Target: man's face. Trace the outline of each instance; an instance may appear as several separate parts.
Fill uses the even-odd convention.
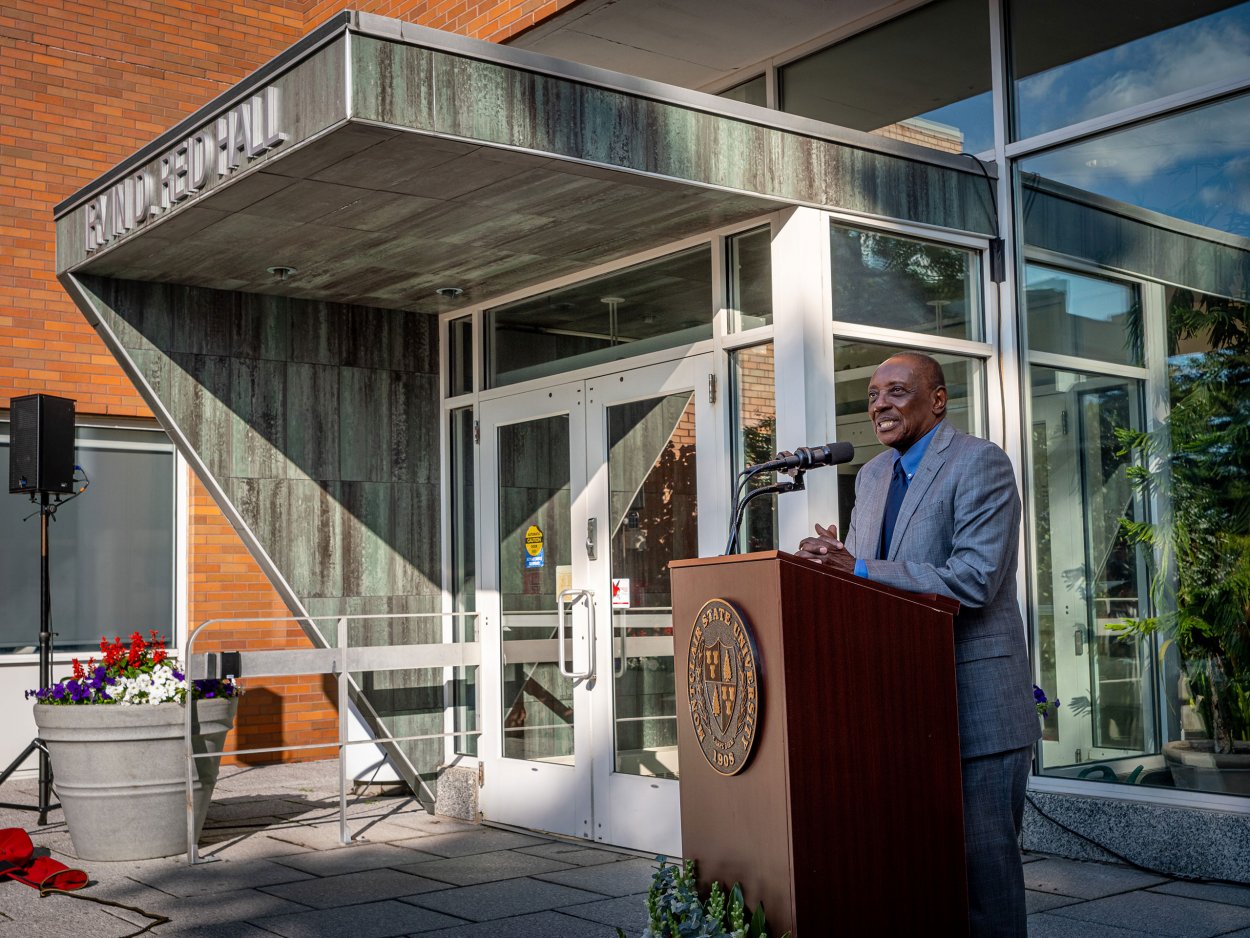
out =
[[[877,438],[882,444],[903,452],[920,439],[942,419],[946,406],[946,392],[944,388],[933,388],[926,373],[908,358],[890,358],[873,373],[868,390],[868,411]]]

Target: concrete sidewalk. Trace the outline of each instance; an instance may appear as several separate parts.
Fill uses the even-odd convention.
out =
[[[223,769],[201,844],[204,853],[224,861],[190,869],[183,859],[84,864],[94,883],[76,896],[39,897],[34,890],[13,882],[0,883],[0,938],[50,938],[72,934],[101,938],[127,938],[150,926],[145,935],[211,938],[387,938],[410,935],[451,938],[616,938],[616,925],[634,938],[645,928],[645,896],[655,862],[651,857],[431,816],[408,798],[373,798],[350,803],[352,830],[363,834],[367,842],[345,847],[338,840],[336,771],[334,763]],[[1250,888],[1177,882],[1124,867],[1026,855],[1032,938],[1250,935]],[[46,828],[36,829],[34,813],[0,809],[0,827],[26,827],[37,845],[74,866],[71,842],[57,810]],[[0,786],[0,801],[34,802],[34,782],[26,780]]]

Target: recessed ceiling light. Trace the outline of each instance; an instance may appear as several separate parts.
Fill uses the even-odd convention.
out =
[[[461,296],[464,292],[462,288],[448,286],[448,287],[437,288],[436,293],[440,296],[446,298],[453,299]]]
[[[267,271],[280,281],[286,281],[297,272],[296,268],[289,266],[271,266],[267,268]]]

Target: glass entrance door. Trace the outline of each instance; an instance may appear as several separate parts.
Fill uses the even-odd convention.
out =
[[[481,793],[483,815],[495,821],[680,856],[675,705],[669,560],[699,556],[698,478],[711,470],[696,457],[715,423],[699,412],[711,404],[694,392],[708,365],[706,356],[516,395],[483,405],[481,433],[485,503],[483,575],[496,609],[484,635],[484,672],[493,728],[484,737],[485,783]]]

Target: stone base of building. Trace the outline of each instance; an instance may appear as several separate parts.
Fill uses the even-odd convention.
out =
[[[1172,877],[1210,879],[1250,884],[1250,852],[1244,848],[1250,841],[1250,813],[1155,804],[1145,802],[1030,791],[1026,801],[1022,841],[1024,849],[1071,858],[1128,863]]]

